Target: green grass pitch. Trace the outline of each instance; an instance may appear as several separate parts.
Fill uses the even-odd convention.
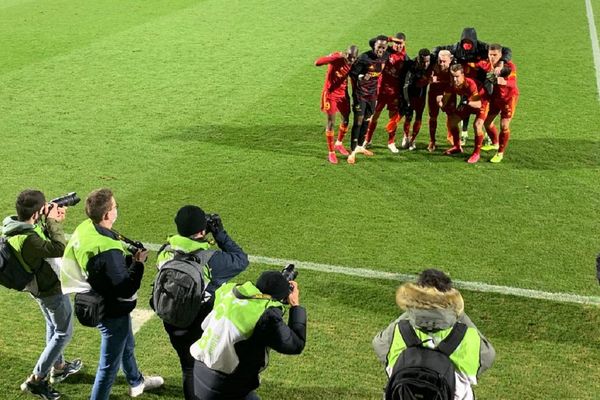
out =
[[[173,215],[181,205],[192,203],[222,215],[226,229],[250,254],[412,274],[430,266],[441,267],[455,279],[546,291],[599,296],[593,261],[600,248],[600,107],[584,1],[507,0],[499,4],[469,0],[460,2],[324,1],[213,0],[134,1],[0,0],[0,151],[2,163],[1,215],[11,214],[18,191],[33,186],[53,197],[74,190],[83,195],[103,185],[113,188],[121,209],[115,228],[136,239],[158,244],[174,232]],[[456,42],[464,26],[475,26],[482,40],[510,45],[519,71],[520,102],[512,125],[512,137],[503,163],[468,165],[463,158],[426,153],[427,127],[424,123],[415,152],[391,155],[385,146],[384,115],[374,138],[374,158],[358,158],[357,165],[327,164],[323,116],[318,109],[325,69],[312,66],[316,58],[355,43],[364,51],[371,36],[405,31],[409,56],[421,48]],[[599,307],[464,291],[467,312],[495,346],[498,354],[494,367],[484,375],[476,389],[478,399],[598,399],[600,391]],[[258,393],[265,399],[379,399],[386,378],[371,349],[371,338],[399,314],[394,305],[394,289],[399,283],[300,270],[301,299],[310,317],[306,351],[299,357],[273,356]],[[43,346],[43,322],[34,301],[24,294],[0,289],[0,399],[22,398],[18,385],[29,374]],[[181,399],[179,363],[157,318],[153,318],[137,333],[137,355],[142,371],[164,375],[167,387],[146,399]],[[57,386],[67,400],[89,397],[99,351],[98,331],[77,326],[66,356],[84,358],[85,372]],[[69,209],[67,232],[85,218],[82,205]],[[154,270],[148,265],[138,307],[145,307]],[[125,379],[118,377],[111,399],[127,399]],[[253,279],[268,266],[253,264],[240,280]],[[596,25],[600,25],[600,1],[592,0]],[[439,117],[438,142],[444,144],[443,117]]]

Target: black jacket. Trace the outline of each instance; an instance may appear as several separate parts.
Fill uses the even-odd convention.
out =
[[[463,64],[476,62],[488,59],[488,51],[489,45],[485,42],[478,40],[475,28],[464,28],[464,29],[461,35],[461,40],[455,44],[435,47],[432,52],[432,63],[437,59],[437,55],[440,50],[449,50],[453,55],[456,62]],[[510,48],[503,46],[501,60],[505,62],[510,61],[512,57],[512,52]],[[466,41],[472,42],[473,46],[471,50],[465,50],[461,45]]]
[[[192,331],[198,332],[193,337],[197,340],[202,334],[201,324],[206,316],[212,309],[212,303],[216,289],[236,276],[245,270],[249,264],[248,256],[236,242],[231,239],[225,230],[221,230],[214,238],[220,250],[215,252],[208,261],[208,265],[211,271],[211,279],[206,290],[213,295],[210,302],[205,304],[192,324],[188,328],[183,329],[164,323],[165,329],[168,333],[178,336],[182,336]]]
[[[247,340],[237,343],[235,347],[239,360],[239,365],[233,374],[225,374],[211,369],[201,362],[196,360],[194,370],[194,377],[195,393],[198,399],[207,400],[241,400],[250,392],[259,387],[259,373],[266,368],[266,354],[269,348],[283,354],[299,354],[303,351],[306,341],[306,310],[300,306],[290,307],[288,325],[283,320],[283,314],[280,308],[268,308],[259,319],[251,337]]]
[[[122,251],[114,249],[100,253],[93,257],[88,261],[87,268],[88,276],[87,280],[93,290],[102,295],[105,301],[105,317],[112,318],[120,317],[128,314],[135,308],[137,301],[135,296],[140,286],[144,270],[144,264],[134,261],[132,257],[125,257]],[[116,235],[111,231],[95,224],[96,231],[100,234],[117,240]]]

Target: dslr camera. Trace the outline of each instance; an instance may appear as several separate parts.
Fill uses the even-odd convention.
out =
[[[214,214],[206,214],[207,231],[211,232],[214,236],[219,232],[224,229],[223,228],[222,220],[219,214],[214,213]]]
[[[59,207],[68,207],[73,206],[77,204],[82,200],[78,197],[76,192],[71,192],[67,194],[53,199],[49,202],[50,204],[49,209],[51,209],[54,205],[55,204]]]
[[[298,271],[295,269],[295,265],[293,264],[289,264],[280,272],[283,276],[288,282],[291,281],[295,280],[298,275]],[[290,283],[289,287],[290,293],[293,291],[293,287]],[[287,304],[288,301],[287,298],[282,301],[283,304]]]
[[[287,281],[294,281],[298,275],[298,271],[295,269],[295,265],[293,264],[288,264],[281,272],[284,277]]]

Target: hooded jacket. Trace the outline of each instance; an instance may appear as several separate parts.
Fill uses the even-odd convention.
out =
[[[489,45],[485,42],[478,40],[476,29],[468,26],[462,30],[460,41],[455,44],[435,47],[432,52],[432,64],[434,58],[437,59],[437,55],[440,50],[448,50],[453,54],[455,61],[461,64],[474,63],[488,58],[488,51]],[[512,52],[510,48],[503,46],[501,61],[507,62],[512,59]],[[462,45],[466,42],[470,42],[473,47],[469,50],[465,50]]]
[[[47,239],[42,237],[35,231],[36,225],[29,224],[18,220],[16,216],[8,216],[3,221],[2,234],[7,237],[23,234],[27,236],[23,243],[20,252],[24,262],[29,266],[34,274],[34,280],[27,286],[25,290],[30,292],[34,296],[40,298],[56,295],[61,293],[61,285],[58,277],[46,259],[51,258],[61,257],[64,251],[66,242],[62,226],[58,221],[48,218],[46,222],[47,235]]]
[[[477,373],[477,378],[492,365],[495,357],[495,350],[486,338],[479,332],[474,324],[464,312],[464,302],[462,296],[458,290],[454,289],[444,292],[439,291],[432,287],[425,287],[412,283],[407,283],[400,286],[396,293],[396,304],[405,312],[382,331],[375,336],[372,343],[377,357],[383,365],[387,365],[387,358],[398,321],[405,319],[409,320],[412,326],[423,331],[434,332],[450,328],[457,322],[464,323],[467,327],[476,329],[480,337],[480,363]]]

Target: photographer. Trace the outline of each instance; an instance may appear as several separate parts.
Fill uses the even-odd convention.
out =
[[[201,337],[203,332],[201,325],[205,318],[212,309],[214,294],[217,288],[246,269],[249,263],[247,254],[232,240],[224,229],[219,215],[207,215],[201,208],[191,205],[187,205],[178,210],[174,220],[178,234],[169,237],[168,242],[158,254],[158,269],[173,257],[173,250],[198,254],[203,251],[210,251],[208,260],[202,271],[207,287],[206,292],[210,295],[210,299],[197,310],[197,316],[189,326],[182,328],[163,322],[165,330],[169,335],[170,341],[179,358],[182,372],[184,397],[188,400],[194,399],[194,385],[193,376],[194,360],[189,351],[191,345]],[[208,232],[212,234],[220,250],[216,251],[209,250],[210,246],[206,238]]]
[[[33,279],[25,288],[38,303],[46,322],[46,345],[35,366],[32,375],[21,385],[21,389],[41,398],[53,400],[60,398],[60,394],[49,385],[61,381],[66,377],[79,371],[82,365],[79,359],[68,362],[63,358],[63,351],[71,339],[73,331],[72,318],[72,308],[68,296],[62,294],[60,281],[46,258],[62,257],[65,247],[65,240],[62,224],[66,214],[66,208],[51,204],[47,204],[43,193],[37,190],[25,190],[18,195],[16,202],[17,215],[4,218],[2,232],[15,252],[19,262],[33,272]],[[45,218],[45,227],[40,224],[43,215]]]
[[[306,340],[306,310],[300,306],[298,284],[293,281],[288,281],[280,271],[266,271],[260,275],[255,284],[247,282],[242,285],[230,283],[224,285],[216,291],[214,309],[206,318],[202,326],[206,333],[189,349],[196,361],[194,369],[195,395],[202,400],[255,400],[259,398],[254,391],[260,386],[259,374],[268,364],[268,350],[272,349],[283,354],[299,354],[303,351]],[[283,321],[284,301],[290,305],[288,324]]]
[[[104,312],[97,326],[101,334],[100,357],[90,400],[108,400],[118,370],[121,365],[127,382],[130,386],[129,395],[136,398],[145,391],[161,386],[164,382],[162,377],[143,376],[138,369],[134,351],[135,346],[130,314],[136,305],[137,294],[144,271],[144,263],[147,257],[147,249],[138,249],[128,263],[122,245],[116,233],[111,230],[117,218],[117,205],[111,189],[99,189],[90,193],[86,200],[85,210],[88,218],[77,227],[66,247],[61,270],[61,280],[64,293],[96,293],[104,301]]]

